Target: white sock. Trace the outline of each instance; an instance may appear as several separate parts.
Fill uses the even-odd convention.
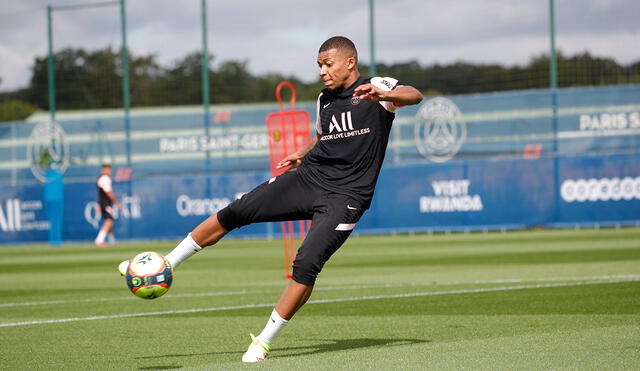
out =
[[[282,318],[278,314],[275,309],[274,309],[265,327],[262,331],[256,338],[266,342],[272,344],[274,339],[289,321]]]
[[[187,237],[175,248],[168,254],[165,257],[169,262],[174,269],[185,260],[194,254],[202,249],[193,239],[190,232]]]
[[[107,236],[107,241],[112,245],[116,244],[116,240],[115,237],[113,233],[109,233]]]
[[[106,231],[100,230],[95,240],[95,243],[99,244],[104,243],[105,239],[107,235]]]

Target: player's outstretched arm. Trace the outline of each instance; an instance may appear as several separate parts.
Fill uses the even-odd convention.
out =
[[[422,93],[415,88],[407,85],[398,86],[392,90],[388,91],[383,90],[370,83],[358,86],[355,90],[353,95],[360,97],[358,98],[377,102],[384,101],[388,101],[396,104],[397,105],[412,105],[420,103],[422,101],[423,97]]]
[[[308,146],[302,149],[287,156],[278,163],[276,168],[282,168],[288,166],[296,167],[302,165],[302,159],[315,145],[319,139],[319,135],[315,135],[317,136],[310,142]]]

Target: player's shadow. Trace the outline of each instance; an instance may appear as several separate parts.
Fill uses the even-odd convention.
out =
[[[431,340],[413,339],[388,339],[366,338],[359,338],[357,339],[324,339],[320,340],[314,339],[306,339],[309,340],[317,340],[319,344],[284,348],[274,351],[274,357],[283,358],[303,356],[306,355],[347,350],[388,346],[397,346],[417,344],[431,342]],[[237,351],[209,352],[197,353],[175,354],[167,354],[160,356],[156,355],[135,357],[135,359],[152,359],[176,357],[188,357],[212,355],[221,355],[236,354],[240,355],[244,353],[244,349]]]
[[[385,346],[397,346],[417,344],[431,342],[431,340],[413,339],[385,339],[360,338],[356,339],[327,339],[319,340],[321,343],[314,345],[295,347],[289,347],[277,352],[277,358],[295,357],[313,354],[356,349],[382,347]]]

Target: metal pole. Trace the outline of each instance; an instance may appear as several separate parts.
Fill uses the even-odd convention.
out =
[[[56,109],[55,88],[55,61],[53,53],[53,45],[52,22],[52,6],[48,4],[47,9],[47,21],[48,43],[48,90],[49,108],[50,116],[51,120],[55,120]]]
[[[377,74],[376,62],[375,53],[375,26],[374,19],[375,21],[374,8],[375,6],[374,1],[376,0],[369,0],[369,30],[370,52],[370,62],[369,73],[371,77],[375,77]]]
[[[559,208],[560,200],[560,191],[559,187],[560,183],[559,165],[558,160],[559,155],[558,140],[558,118],[557,95],[557,57],[555,41],[555,9],[554,0],[549,0],[549,22],[550,44],[550,61],[549,65],[550,71],[550,86],[552,111],[553,151],[553,163],[554,207],[554,212],[553,221],[558,223],[560,212]]]
[[[555,11],[554,0],[549,0],[549,15],[550,21],[549,25],[550,29],[550,87],[553,89],[557,88],[557,58],[555,38]]]
[[[125,4],[125,0],[120,0],[121,33],[122,39],[121,55],[122,67],[122,82],[123,102],[124,114],[125,132],[126,140],[125,144],[126,156],[126,165],[129,170],[131,170],[131,135],[130,110],[130,98],[129,75],[129,63],[128,58],[126,13]],[[126,229],[129,237],[133,237],[133,228],[132,221],[130,218],[126,223]],[[131,176],[127,180],[127,195],[133,195]]]
[[[128,54],[126,29],[127,31],[126,21],[125,0],[120,0],[121,31],[122,41],[121,53],[122,71],[122,83],[123,103],[125,124],[126,146],[126,157],[127,167],[131,167],[131,152],[130,115],[130,96],[129,77]]]
[[[210,98],[209,91],[209,62],[207,34],[207,0],[201,0],[201,27],[202,41],[201,64],[201,75],[202,97],[203,108],[204,112],[203,115],[205,134],[208,141],[210,134],[209,105]],[[209,172],[211,167],[210,160],[210,151],[207,146],[205,165],[206,171]],[[207,191],[209,195],[209,186],[207,186]]]
[[[201,0],[201,17],[202,39],[201,68],[202,97],[205,117],[206,121],[205,125],[208,131],[209,99],[209,88],[208,53],[207,30],[207,0]]]
[[[557,126],[557,72],[557,57],[555,41],[555,9],[554,0],[549,0],[549,22],[550,44],[550,60],[549,64],[551,97],[552,115],[552,127],[554,135],[553,148],[554,153],[557,153],[558,149]]]

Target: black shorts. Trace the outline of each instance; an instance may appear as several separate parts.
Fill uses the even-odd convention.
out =
[[[101,213],[103,220],[112,219],[113,221],[113,210],[111,205],[101,205],[100,208]]]
[[[296,170],[291,170],[262,184],[218,212],[219,223],[228,231],[256,222],[269,222],[295,220],[312,220],[311,228],[299,249],[293,264],[293,278],[296,282],[307,285],[313,285],[317,276],[326,262],[346,240],[364,212],[363,205],[351,196],[330,192],[319,187],[307,179]]]

